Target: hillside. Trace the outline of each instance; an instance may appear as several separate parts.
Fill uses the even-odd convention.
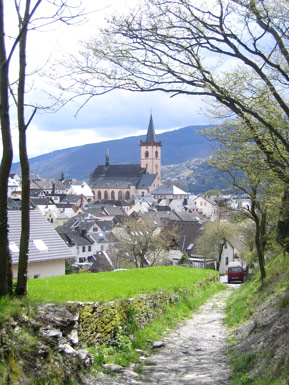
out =
[[[231,329],[229,340],[231,344],[230,354],[233,370],[232,385],[287,385],[289,377],[289,353],[288,349],[289,339],[289,299],[288,282],[289,278],[288,259],[288,254],[280,254],[265,265],[267,276],[262,285],[258,272],[252,280],[243,285],[240,290],[235,290],[227,304],[227,315],[226,322]]]
[[[162,168],[162,181],[168,184],[173,183],[185,191],[194,194],[204,193],[209,190],[218,190],[224,193],[224,194],[232,192],[232,188],[223,179],[223,173],[207,164],[206,158],[195,158],[182,163],[164,166]]]
[[[145,136],[136,136],[90,144],[56,151],[30,159],[30,172],[39,174],[43,178],[59,178],[62,170],[66,178],[76,178],[82,180],[87,180],[97,165],[104,164],[105,158],[106,146],[109,146],[111,164],[134,164],[140,162],[140,150],[139,146],[140,140],[144,140]],[[176,164],[196,158],[204,158],[208,156],[211,150],[211,143],[196,131],[198,131],[208,126],[190,126],[167,132],[157,135],[157,140],[162,141],[162,165]],[[12,168],[12,172],[21,173],[19,163],[15,163]]]

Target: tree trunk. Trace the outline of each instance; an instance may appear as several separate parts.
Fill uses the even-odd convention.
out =
[[[0,168],[0,243],[1,247],[0,256],[0,297],[12,293],[12,277],[11,258],[9,250],[8,231],[7,203],[8,185],[8,180],[11,168],[13,154],[11,137],[9,111],[9,104],[8,91],[9,87],[8,74],[8,70],[9,64],[6,57],[4,26],[4,1],[0,0],[0,99],[0,116],[3,152]]]
[[[252,200],[251,209],[251,213],[255,223],[255,244],[258,258],[259,270],[260,268],[261,281],[265,280],[266,275],[265,268],[264,248],[265,244],[264,242],[266,222],[266,215],[265,213],[261,213],[261,222],[257,213],[256,212],[256,202],[257,200],[256,195],[257,195],[255,190],[255,199]]]
[[[266,275],[265,269],[264,250],[261,244],[261,235],[260,226],[259,222],[255,222],[256,227],[255,238],[255,242],[257,253],[259,266],[260,270],[261,278],[262,282],[265,279]]]
[[[27,280],[28,258],[29,245],[30,223],[29,207],[30,193],[29,168],[29,163],[27,154],[26,137],[26,131],[27,127],[25,123],[24,110],[25,80],[26,58],[26,54],[27,28],[29,16],[30,0],[27,0],[25,14],[20,27],[22,31],[21,37],[19,43],[19,73],[18,96],[18,103],[17,107],[18,119],[19,141],[19,150],[22,178],[22,204],[21,227],[21,232],[20,247],[18,269],[18,273],[16,291],[16,295],[23,296],[27,294]]]
[[[277,222],[276,235],[276,239],[279,244],[283,247],[286,252],[289,252],[289,189],[283,193],[283,194],[280,212],[280,217],[281,219]]]
[[[222,254],[224,245],[225,245],[226,241],[223,241],[223,243],[218,244],[218,254],[216,266],[216,270],[219,271],[220,267]]]

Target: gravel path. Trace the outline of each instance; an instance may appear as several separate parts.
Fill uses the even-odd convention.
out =
[[[125,371],[115,376],[110,376],[102,374],[95,380],[90,379],[87,384],[100,385],[181,385],[185,384],[196,385],[224,385],[229,384],[228,378],[230,373],[225,354],[226,350],[225,337],[226,339],[226,330],[222,322],[224,315],[224,309],[226,301],[231,292],[235,286],[229,285],[227,290],[218,293],[210,298],[192,317],[184,323],[180,325],[163,339],[165,346],[158,349],[153,352],[152,356],[147,359],[149,365],[144,365],[142,374],[138,376],[130,370]]]

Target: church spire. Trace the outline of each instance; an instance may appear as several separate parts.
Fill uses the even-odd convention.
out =
[[[109,148],[110,147],[106,146],[106,151],[105,162],[105,166],[108,167],[109,165]]]
[[[146,137],[146,142],[150,143],[151,142],[156,142],[156,139],[154,125],[152,115],[151,113],[150,118],[147,134]]]

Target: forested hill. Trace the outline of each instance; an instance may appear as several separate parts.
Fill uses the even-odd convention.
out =
[[[30,159],[30,170],[31,174],[37,173],[43,178],[59,178],[62,170],[66,178],[76,178],[82,180],[87,180],[97,165],[104,164],[105,158],[106,146],[109,146],[110,160],[110,164],[135,164],[140,163],[140,140],[146,140],[144,135],[108,141],[59,150]],[[209,156],[211,143],[205,139],[202,135],[196,132],[208,126],[190,126],[167,132],[157,135],[157,140],[162,141],[162,165],[177,164],[195,158],[203,158]],[[14,163],[11,171],[21,174],[19,163]]]

